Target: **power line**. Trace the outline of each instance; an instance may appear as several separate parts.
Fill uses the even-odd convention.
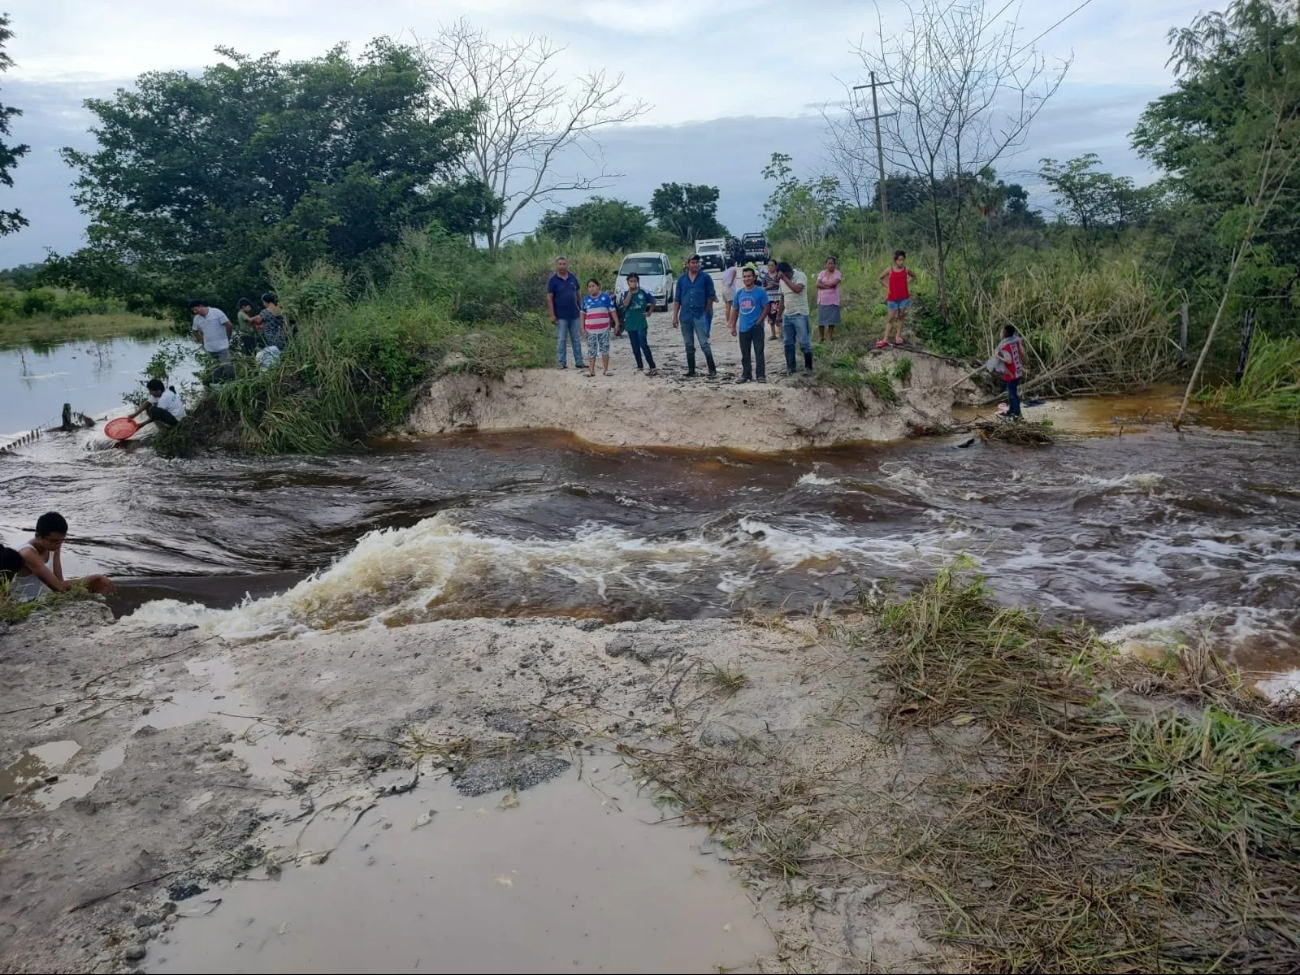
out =
[[[1089,5],[1094,0],[1084,0],[1079,5],[1051,26],[1031,40],[1014,53],[1012,56],[1018,55],[1033,45],[1047,35],[1070,19],[1076,14]]]

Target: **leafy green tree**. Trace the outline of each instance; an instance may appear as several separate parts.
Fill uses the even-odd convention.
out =
[[[10,188],[15,184],[10,171],[17,164],[20,158],[29,152],[29,146],[22,144],[10,145],[0,139],[0,184]],[[0,14],[0,72],[7,71],[14,63],[11,57],[5,52],[4,47],[14,34],[9,28],[10,18],[8,14]],[[29,223],[19,210],[0,210],[0,236],[15,232]],[[10,136],[10,119],[22,114],[20,109],[0,104],[0,136]]]
[[[1095,153],[1087,153],[1062,164],[1051,158],[1041,160],[1040,176],[1049,187],[1062,211],[1085,232],[1106,228],[1120,229],[1142,223],[1151,212],[1154,199],[1151,193],[1136,186],[1132,179],[1098,171],[1099,159]]]
[[[761,171],[764,178],[776,184],[764,208],[769,227],[769,233],[774,237],[793,240],[802,247],[813,247],[823,242],[833,229],[843,207],[838,178],[826,175],[804,181],[794,175],[791,155],[777,152],[771,155],[769,164]]]
[[[717,206],[720,193],[719,188],[695,184],[680,184],[675,182],[662,184],[652,195],[650,209],[660,229],[672,234],[689,244],[696,239],[726,236],[728,230],[717,220]]]
[[[538,234],[564,242],[576,237],[586,237],[603,250],[616,251],[633,249],[646,239],[650,229],[649,217],[643,209],[623,201],[596,196],[581,204],[559,211],[550,210],[545,213],[537,228]]]
[[[87,248],[51,262],[58,278],[96,294],[121,296],[133,307],[179,307],[192,295],[228,302],[265,286],[264,262],[277,254],[291,272],[325,259],[352,273],[368,271],[406,228],[438,222],[457,234],[481,231],[498,205],[482,184],[452,178],[474,119],[466,112],[448,111],[430,97],[425,67],[413,49],[379,38],[354,60],[342,44],[315,59],[285,63],[275,53],[256,58],[218,48],[225,60],[195,77],[177,70],[141,75],[134,90],[119,90],[113,98],[86,101],[95,118],[96,151],[63,150],[64,159],[79,173],[73,199],[90,218]]]
[[[1293,287],[1300,258],[1300,172],[1293,162],[1300,153],[1300,21],[1294,4],[1271,0],[1236,0],[1225,9],[1200,15],[1187,27],[1170,30],[1171,62],[1178,76],[1174,90],[1149,103],[1131,137],[1135,148],[1164,172],[1171,208],[1153,239],[1182,285],[1195,294],[1215,294],[1225,278],[1233,249],[1241,238],[1242,218],[1258,191],[1262,174],[1271,190],[1240,268],[1243,295],[1285,296]],[[1266,300],[1261,312],[1280,304]]]

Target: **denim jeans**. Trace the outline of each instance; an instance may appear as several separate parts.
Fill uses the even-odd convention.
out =
[[[797,339],[799,346],[804,353],[811,353],[812,349],[810,333],[810,316],[806,314],[795,314],[785,313],[784,318],[784,346],[788,357],[793,354]]]
[[[235,380],[235,373],[230,350],[228,348],[219,352],[208,353],[212,361],[210,369],[211,381],[215,382]]]
[[[695,319],[689,319],[683,315],[679,320],[684,346],[691,358],[697,341],[701,350],[707,357],[711,357],[711,346],[709,340],[708,326],[706,320],[703,316]]]
[[[566,341],[571,343],[575,359],[575,363],[580,369],[584,364],[584,360],[581,339],[581,328],[580,319],[575,317],[571,319],[558,318],[556,323],[557,341],[557,362],[562,366],[567,365],[567,352]]]
[[[1018,391],[1019,379],[1006,380],[1009,407],[1008,411],[1008,415],[1017,417],[1021,416],[1021,401]]]
[[[628,329],[627,333],[638,370],[643,369],[643,361],[651,369],[657,368],[648,343],[648,329]]]
[[[760,380],[765,379],[765,335],[764,324],[762,319],[753,325],[748,331],[739,331],[739,342],[742,359],[742,379],[756,378]],[[751,351],[756,374],[751,373]]]

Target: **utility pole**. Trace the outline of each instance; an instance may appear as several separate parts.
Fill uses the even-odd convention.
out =
[[[880,119],[892,116],[895,112],[881,114],[879,110],[877,88],[892,85],[892,81],[877,82],[875,72],[871,71],[869,84],[855,86],[853,90],[871,89],[872,108],[873,114],[869,117],[855,119],[860,123],[868,121],[874,121],[879,179],[879,191],[882,219],[882,230],[887,227],[888,212],[885,170],[883,152],[883,143],[881,134]]]

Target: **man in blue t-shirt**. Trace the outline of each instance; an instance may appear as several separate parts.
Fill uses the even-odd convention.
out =
[[[696,373],[696,341],[703,352],[708,368],[708,378],[715,379],[717,372],[709,340],[708,323],[716,297],[716,290],[712,277],[700,269],[700,257],[697,253],[688,259],[686,268],[677,282],[674,299],[673,325],[680,327],[685,347],[688,368],[687,377],[694,377]]]
[[[555,262],[556,272],[550,276],[547,287],[547,297],[550,314],[557,333],[557,360],[560,369],[567,368],[567,345],[572,344],[576,367],[581,370],[585,364],[583,359],[579,301],[579,285],[577,276],[569,273],[567,258],[560,257]]]
[[[769,305],[767,292],[758,284],[756,271],[748,266],[743,272],[743,287],[735,293],[729,317],[732,335],[738,335],[742,357],[742,376],[738,383],[748,383],[755,377],[759,383],[765,383],[765,333],[763,323],[768,313]],[[751,373],[751,352],[754,369]]]

